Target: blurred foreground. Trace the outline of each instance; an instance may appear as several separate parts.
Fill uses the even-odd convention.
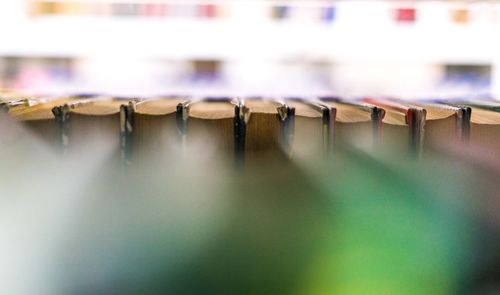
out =
[[[497,217],[500,173],[497,167],[475,164],[436,150],[428,151],[422,159],[394,155],[382,150],[349,144],[337,148],[331,157],[321,159],[279,156],[254,160],[241,169],[216,156],[206,144],[195,145],[188,150],[173,150],[168,155],[138,161],[126,166],[112,161],[114,150],[105,141],[92,143],[84,150],[65,156],[58,155],[16,123],[2,116],[0,143],[0,230],[4,242],[0,243],[2,294],[369,294],[495,294],[500,291],[498,268],[500,264],[500,221]]]

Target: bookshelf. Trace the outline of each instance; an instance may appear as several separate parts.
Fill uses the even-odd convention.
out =
[[[500,32],[500,3],[493,1],[458,2],[450,1],[335,1],[193,0],[184,1],[162,0],[105,1],[73,0],[33,1],[10,1],[0,4],[0,16],[12,21],[13,30],[8,26],[0,26],[0,32],[6,41],[0,47],[0,55],[24,57],[56,57],[82,59],[104,59],[108,58],[178,60],[218,60],[239,64],[251,62],[282,63],[297,60],[313,63],[328,63],[339,66],[335,74],[342,82],[343,68],[356,69],[365,65],[376,68],[389,63],[388,69],[394,68],[392,75],[405,68],[423,72],[407,79],[417,79],[432,74],[435,68],[450,65],[491,65],[491,91],[500,94],[500,45],[497,37]],[[238,66],[232,66],[230,71],[237,71]]]

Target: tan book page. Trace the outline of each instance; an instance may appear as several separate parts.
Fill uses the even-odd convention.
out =
[[[370,111],[361,107],[358,107],[354,105],[340,103],[332,102],[323,102],[328,106],[336,108],[337,111],[336,116],[336,121],[346,123],[368,122],[372,120]]]
[[[71,107],[71,112],[84,115],[94,115],[98,116],[115,114],[120,112],[120,106],[129,104],[127,100],[113,100],[103,100],[93,101],[86,103],[81,104]]]
[[[135,107],[135,112],[142,114],[151,115],[163,115],[170,114],[176,112],[177,105],[183,102],[183,99],[178,99],[172,98],[174,99],[159,99],[149,100],[137,103]]]
[[[174,152],[178,138],[178,134],[176,122],[176,114],[174,113],[162,115],[154,115],[135,113],[133,115],[132,149],[133,157],[148,158],[146,159],[156,160],[155,156],[157,155],[161,157],[169,156],[171,151]]]
[[[324,127],[322,120],[315,117],[299,116],[295,116],[295,125],[293,139],[291,143],[291,155],[296,154],[302,156],[307,156],[322,155],[323,150],[328,139]]]
[[[205,149],[209,150],[213,156],[224,156],[231,155],[234,151],[234,145],[235,141],[234,136],[234,122],[233,117],[219,118],[215,119],[211,118],[190,117],[186,138],[186,145],[194,148],[202,146]]]
[[[446,143],[446,144],[457,143],[461,137],[458,133],[459,129],[458,130],[457,122],[455,116],[451,116],[441,119],[437,119],[427,120],[425,126],[425,130],[424,137],[425,135],[424,145],[427,146],[435,144]]]
[[[40,120],[53,119],[54,117],[52,110],[55,107],[63,105],[68,102],[72,100],[72,98],[59,98],[61,99],[45,100],[33,100],[34,104],[30,105],[21,105],[14,107],[9,110],[9,114],[16,119],[21,121]]]
[[[189,116],[194,118],[205,119],[218,119],[231,118],[235,116],[235,106],[228,102],[197,102],[189,106]]]
[[[415,105],[425,109],[426,111],[426,120],[435,120],[444,119],[455,115],[458,110],[458,108],[453,107],[444,105],[428,104],[412,103],[412,105]]]
[[[313,118],[320,118],[322,117],[322,113],[313,107],[309,105],[306,103],[298,101],[288,101],[287,104],[289,106],[295,108],[295,115],[297,116]]]
[[[33,95],[27,92],[19,91],[11,89],[0,89],[0,103],[7,103],[14,100],[23,99],[29,98],[33,96]]]
[[[406,120],[406,114],[402,113],[403,112],[395,111],[387,108],[385,116],[383,120],[383,123],[385,123],[393,125],[407,125]]]
[[[264,155],[269,153],[274,154],[280,151],[280,137],[281,127],[280,122],[276,115],[272,113],[253,113],[250,117],[246,130],[246,134],[245,157],[247,161],[251,161],[253,159],[260,159],[263,153]]]
[[[279,106],[279,104],[275,102],[271,101],[261,100],[248,100],[244,102],[244,105],[249,108],[251,113],[259,113],[276,114],[278,113],[277,109]]]
[[[497,112],[486,110],[479,108],[472,108],[471,115],[471,122],[477,124],[489,124],[493,125],[500,124],[500,112]]]

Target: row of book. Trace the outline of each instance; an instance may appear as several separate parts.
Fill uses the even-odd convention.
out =
[[[230,11],[230,6],[222,4],[210,3],[205,4],[175,3],[162,3],[158,2],[144,3],[117,2],[113,3],[86,2],[64,1],[60,2],[50,1],[38,1],[32,3],[30,10],[32,16],[63,15],[85,15],[102,16],[125,17],[142,17],[186,18],[215,19],[227,17]],[[322,5],[310,5],[303,7],[298,7],[282,5],[270,6],[270,17],[277,20],[295,18],[323,21],[333,21],[335,14],[335,7]]]
[[[36,1],[31,4],[30,11],[32,16],[57,15],[88,15],[101,16],[152,17],[183,17],[216,18],[224,16],[227,7],[222,5],[214,4],[171,4],[156,2],[147,3],[115,2],[111,3],[99,2],[53,1]]]
[[[35,282],[31,294],[38,294],[40,290],[65,290],[64,294],[203,294],[208,290],[212,294],[272,294],[291,294],[300,289],[300,294],[384,294],[388,290],[395,290],[390,294],[442,294],[444,286],[455,284],[464,277],[471,278],[472,291],[464,294],[479,294],[495,282],[498,265],[498,209],[498,173],[484,177],[469,166],[433,158],[395,163],[395,159],[351,149],[319,162],[282,161],[262,163],[241,171],[222,166],[191,153],[153,165],[116,167],[103,160],[101,150],[90,149],[74,158],[60,159],[47,154],[39,143],[27,140],[17,125],[4,124],[10,116],[0,115],[0,158],[3,234],[12,241],[7,243],[12,267],[23,271],[6,272],[17,284],[8,284],[6,294],[18,294],[28,279]],[[132,132],[136,140],[151,138],[166,151],[170,148],[162,134],[176,138],[176,102],[161,98],[157,102],[132,100],[136,107]],[[230,116],[234,105],[221,101],[208,104],[193,101],[187,108],[187,137],[201,135],[200,126],[211,128],[225,123],[216,117]],[[93,140],[84,130],[102,131],[95,126],[83,125],[83,120],[111,117],[109,124],[117,122],[117,115],[106,115],[102,103],[93,106],[103,114],[89,118],[82,116],[91,109],[73,104],[69,119],[69,145],[79,136],[87,141]],[[373,107],[365,108],[363,102],[348,104],[325,100],[324,104],[337,106],[334,126],[338,132],[356,123],[344,122],[352,111],[352,120],[365,120],[369,130]],[[9,99],[10,105],[7,111],[27,125],[28,108],[41,115],[32,100],[23,106]],[[254,110],[247,123],[247,139],[265,117],[255,104],[262,105],[258,101],[241,102]],[[296,115],[304,113],[295,108],[296,128],[308,119]],[[229,138],[234,126],[229,118],[224,136]],[[313,127],[319,119],[314,108],[310,114]],[[44,122],[33,115],[31,128]],[[47,125],[54,120],[48,107]],[[115,139],[116,129],[111,131],[108,140]],[[423,282],[414,279],[423,275],[427,278]],[[41,267],[32,261],[46,261]],[[44,276],[37,280],[31,279],[32,275]],[[478,235],[477,246],[471,240]],[[54,250],[44,251],[47,244]]]
[[[336,151],[337,147],[354,144],[375,147],[379,146],[398,154],[420,156],[428,149],[453,149],[457,147],[465,147],[483,151],[483,157],[500,158],[500,103],[481,101],[458,102],[454,101],[414,102],[380,99],[346,100],[333,97],[324,97],[315,99],[291,98],[280,100],[269,98],[249,98],[243,99],[219,97],[200,99],[173,96],[144,99],[131,99],[96,96],[78,96],[51,98],[24,98],[5,96],[2,105],[8,118],[19,122],[50,145],[67,153],[99,141],[112,142],[117,150],[116,155],[124,162],[165,154],[183,147],[197,144],[214,151],[219,156],[236,159],[240,164],[252,158],[293,157],[322,157]],[[459,153],[465,150],[456,148]]]
[[[469,9],[465,8],[453,8],[455,9],[450,9],[448,14],[451,22],[459,24],[466,24],[481,17],[474,17],[474,14]],[[400,8],[396,10],[395,15],[395,20],[398,22],[408,23],[412,23],[417,21],[418,11],[416,8],[410,7],[406,7],[404,8]],[[493,12],[489,11],[491,20],[493,18]]]
[[[28,294],[40,294],[39,290],[64,290],[63,294],[205,294],[303,294],[447,294],[451,287],[463,294],[481,294],[498,286],[500,226],[500,168],[494,173],[478,173],[477,163],[457,162],[454,157],[429,157],[424,152],[420,159],[403,161],[358,149],[343,149],[342,145],[360,136],[353,144],[388,147],[392,141],[403,150],[423,144],[424,150],[443,141],[453,147],[482,145],[485,154],[498,155],[500,148],[500,103],[489,101],[409,101],[378,99],[344,99],[333,97],[275,99],[271,98],[221,98],[199,99],[177,96],[142,99],[83,95],[67,97],[34,97],[28,93],[0,92],[4,109],[0,114],[0,190],[2,214],[2,237],[11,241],[3,246],[10,255],[4,264],[16,271],[4,272],[10,281],[4,294],[19,294],[18,289]],[[189,150],[185,157],[163,160],[155,154],[175,154],[177,146],[188,148],[201,138],[204,151],[216,147],[222,154],[245,153],[245,171],[225,167],[216,159],[205,162]],[[69,153],[85,147],[86,153],[62,159],[46,154],[40,142],[28,141],[20,126]],[[127,167],[110,165],[98,146],[90,146],[101,138],[114,146],[131,162]],[[304,153],[299,144],[309,147],[322,157],[320,161],[301,161],[290,158]],[[249,167],[258,153],[270,153],[272,157],[286,156],[283,161],[270,161]],[[153,154],[153,164],[135,166],[140,156]],[[332,157],[323,156],[331,147]]]
[[[230,6],[222,4],[213,3],[199,4],[177,3],[146,2],[142,3],[120,2],[89,2],[67,1],[36,1],[31,3],[30,11],[32,16],[57,15],[89,15],[100,16],[153,17],[192,18],[214,19],[226,17],[230,11]],[[337,11],[336,7],[332,5],[318,4],[314,4],[307,5],[269,5],[270,9],[270,17],[275,20],[300,19],[306,19],[330,22],[334,21],[336,17]],[[418,10],[414,7],[409,6],[395,9],[393,14],[395,22],[412,23],[417,21]],[[449,10],[449,16],[451,21],[455,23],[467,23],[478,17],[472,17],[472,13],[467,7],[462,8],[453,8]]]

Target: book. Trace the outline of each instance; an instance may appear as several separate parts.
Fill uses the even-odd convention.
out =
[[[395,18],[396,22],[401,23],[414,23],[416,20],[417,16],[417,12],[415,8],[411,7],[402,7],[404,8],[400,8],[396,9],[395,14]]]
[[[428,102],[411,102],[412,105],[424,108],[426,112],[426,120],[424,130],[424,148],[428,148],[438,144],[441,145],[444,143],[449,144],[456,144],[467,143],[469,139],[470,129],[470,123],[471,109],[466,106]]]
[[[479,150],[488,157],[496,159],[500,159],[500,103],[476,101],[468,102],[466,104],[471,107],[470,130],[470,147]]]
[[[140,101],[133,101],[123,107],[121,111],[121,128],[123,148],[122,150],[124,159],[129,160],[136,158],[154,158],[164,153],[172,152],[174,145],[180,141],[180,135],[178,131],[177,120],[177,109],[178,105],[186,101],[186,98],[178,97],[159,97]]]
[[[182,119],[180,129],[184,139],[185,148],[191,151],[201,149],[213,156],[220,157],[227,156],[232,159],[240,153],[238,140],[242,138],[236,134],[238,132],[237,122],[239,107],[239,102],[235,99],[223,97],[213,97],[200,100],[187,101],[179,106],[180,114],[177,115]]]
[[[465,8],[460,8],[456,9],[450,10],[450,17],[453,22],[459,24],[464,24],[468,22],[469,22],[470,15],[469,14],[469,10]]]
[[[423,150],[445,144],[460,144],[468,142],[470,130],[470,117],[471,111],[469,107],[449,104],[429,102],[388,101],[378,102],[380,106],[385,106],[388,111],[386,118],[383,133],[388,133],[384,138],[385,142],[391,146],[397,146],[402,143],[406,145],[404,140],[397,144],[396,141],[406,137],[403,133],[408,132],[410,147],[411,151],[418,154]],[[406,130],[394,126],[406,126],[409,128]]]
[[[340,145],[353,144],[360,144],[373,145],[379,142],[382,123],[385,114],[385,110],[381,108],[371,104],[360,102],[343,100],[338,98],[330,97],[321,97],[321,101],[328,106],[336,109],[336,117],[334,137],[335,143]]]
[[[120,156],[121,138],[121,121],[120,110],[121,106],[126,104],[134,99],[117,99],[110,97],[94,97],[94,98],[72,101],[56,107],[52,110],[61,127],[61,138],[64,152],[80,152],[89,148],[96,148],[100,145],[110,147],[115,150],[116,154]]]
[[[4,107],[9,115],[18,122],[31,134],[49,146],[56,150],[60,150],[62,146],[61,138],[60,134],[61,130],[60,126],[52,112],[52,108],[76,99],[75,97],[56,97],[52,98],[34,97],[32,98],[28,98],[12,100],[4,104]]]
[[[284,103],[279,101],[260,98],[250,98],[243,101],[243,106],[248,108],[250,114],[246,123],[245,150],[245,162],[262,159],[269,159],[287,156],[290,150],[290,142],[295,114],[295,110]]]
[[[29,98],[33,98],[34,96],[32,93],[23,91],[19,91],[14,89],[2,88],[0,88],[0,105],[3,104],[7,104],[14,101],[24,100]]]
[[[385,110],[385,115],[382,121],[383,123],[380,143],[386,148],[390,149],[394,152],[408,153],[415,156],[420,156],[423,148],[424,132],[424,128],[426,121],[426,111],[424,108],[401,102],[392,101],[383,99],[376,99],[366,98],[364,101],[382,108]]]
[[[291,142],[291,154],[295,154],[313,156],[323,156],[327,154],[332,150],[335,124],[336,108],[327,106],[321,102],[298,98],[288,98],[286,104],[290,107],[295,109],[295,115],[293,131]]]

